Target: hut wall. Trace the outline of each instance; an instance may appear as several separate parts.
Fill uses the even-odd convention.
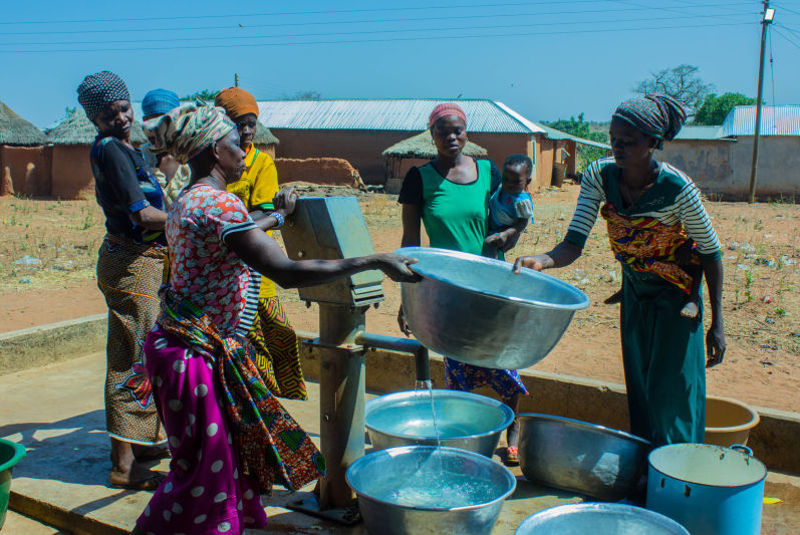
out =
[[[50,192],[51,177],[50,170],[50,152],[48,148],[43,146],[29,147],[22,147],[1,145],[0,150],[0,174],[4,174],[7,167],[14,189],[14,193],[30,196],[48,196]]]
[[[319,184],[342,185],[351,185],[355,183],[354,176],[357,171],[348,161],[340,158],[308,158],[304,159],[286,158],[277,158],[275,162],[280,183],[284,183],[296,181],[301,181]]]
[[[500,168],[505,158],[512,154],[525,154],[533,159],[533,151],[530,134],[499,133],[478,133],[472,132],[468,134],[469,140],[486,149],[488,154],[488,158],[492,159]]]
[[[553,164],[555,160],[557,143],[540,135],[536,135],[536,141],[535,145],[536,157],[534,160],[536,169],[535,173],[535,177],[531,187],[532,190],[545,188],[551,186],[552,178]],[[534,189],[533,184],[537,185]]]
[[[94,180],[90,164],[89,153],[90,147],[86,145],[53,145],[52,150],[52,181],[51,196],[63,199],[89,199],[94,197]]]
[[[263,152],[269,154],[271,158],[275,159],[276,155],[276,145],[274,144],[265,145],[261,144],[255,144],[256,148]]]

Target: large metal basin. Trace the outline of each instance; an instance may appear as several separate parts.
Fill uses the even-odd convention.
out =
[[[520,423],[519,453],[521,470],[527,479],[541,484],[590,496],[601,500],[616,501],[630,495],[634,490],[647,465],[647,456],[651,448],[649,441],[625,432],[573,419],[536,413],[523,413],[518,416]]]
[[[347,482],[357,494],[360,510],[369,533],[376,535],[454,535],[458,534],[471,535],[489,534],[498,518],[505,499],[514,491],[516,484],[515,476],[498,462],[475,453],[455,448],[424,446],[406,446],[373,452],[355,461],[346,472]]]
[[[422,276],[422,281],[412,284],[402,284],[402,301],[406,321],[416,337],[427,348],[459,361],[489,368],[526,368],[542,360],[559,341],[576,311],[588,307],[590,301],[583,292],[551,276],[528,269],[514,275],[511,264],[497,260],[464,253],[433,248],[409,247],[395,252],[418,259],[411,268]]]
[[[675,521],[660,514],[630,505],[617,504],[584,503],[586,504],[572,504],[553,507],[539,512],[527,518],[516,530],[515,535],[582,535],[591,534],[614,535],[689,535],[688,531]]]
[[[514,418],[513,410],[503,403],[487,397],[467,392],[434,389],[399,392],[385,395],[369,400],[365,407],[365,423],[373,447],[377,449],[416,444],[436,445],[436,437],[432,416],[431,395],[436,415],[440,445],[473,451],[491,458],[503,431],[510,425]]]

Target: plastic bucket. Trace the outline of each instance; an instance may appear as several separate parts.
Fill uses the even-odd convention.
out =
[[[706,416],[705,443],[727,447],[737,444],[746,444],[751,430],[758,425],[760,418],[757,412],[742,402],[729,398],[709,396],[706,401]]]
[[[24,446],[4,439],[0,439],[0,529],[2,529],[8,508],[13,467],[25,456],[26,452]]]

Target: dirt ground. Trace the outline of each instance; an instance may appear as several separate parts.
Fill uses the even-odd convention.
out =
[[[800,207],[786,203],[755,204],[710,202],[706,205],[724,245],[725,284],[724,307],[728,351],[723,364],[708,371],[709,393],[733,397],[761,406],[797,411],[800,404],[800,292],[800,239]],[[102,214],[94,201],[60,201],[1,198],[0,203],[0,226],[4,240],[0,244],[0,332],[105,312],[104,302],[94,279],[95,254],[103,235]],[[578,313],[560,343],[535,369],[622,383],[617,306],[602,305],[602,301],[620,286],[620,269],[609,251],[604,224],[597,224],[587,244],[583,257],[570,267],[549,272],[585,291],[592,301],[590,308]],[[569,185],[560,190],[543,191],[535,195],[536,224],[530,227],[510,257],[547,251],[562,238],[568,226],[579,187]],[[302,195],[356,194],[377,251],[391,251],[399,247],[401,237],[400,212],[396,197],[338,187],[300,185]],[[395,317],[400,302],[399,285],[389,281],[383,283],[387,301],[368,313],[367,328],[374,332],[399,335]],[[294,291],[279,291],[293,324],[300,330],[317,331],[317,306],[306,307]],[[29,255],[42,263],[15,263]]]

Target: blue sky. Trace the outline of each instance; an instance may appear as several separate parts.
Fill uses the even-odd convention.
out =
[[[183,95],[204,88],[217,89],[233,85],[234,73],[239,73],[240,85],[262,99],[278,98],[306,91],[317,91],[325,98],[451,98],[459,96],[500,100],[533,120],[552,120],[584,112],[589,120],[606,120],[620,100],[629,96],[633,87],[651,72],[685,63],[697,65],[704,80],[713,84],[718,92],[739,91],[755,97],[761,2],[753,0],[506,0],[454,0],[447,4],[438,0],[222,2],[218,0],[113,2],[103,1],[40,1],[4,2],[0,33],[0,100],[39,126],[47,126],[63,117],[65,107],[77,105],[75,89],[85,74],[108,68],[124,77],[137,101],[151,88],[167,87]],[[800,105],[800,0],[781,0],[776,6],[776,26],[772,36],[773,69],[767,64],[764,99],[769,103]]]

